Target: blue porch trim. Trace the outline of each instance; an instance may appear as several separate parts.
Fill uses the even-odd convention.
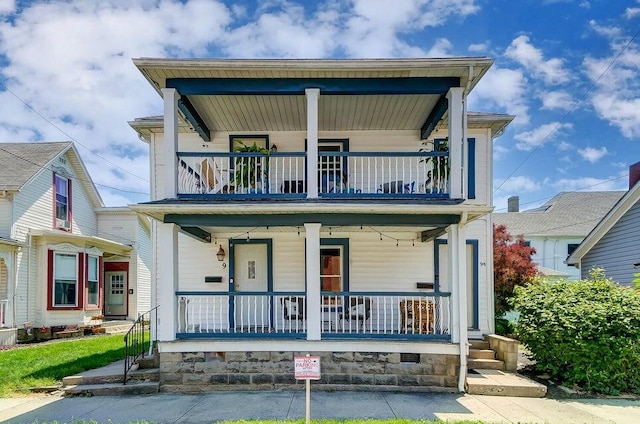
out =
[[[467,143],[468,141],[468,168],[467,181],[468,185],[467,190],[467,199],[476,199],[476,193],[475,175],[476,165],[476,138],[468,138]]]
[[[188,121],[204,141],[209,142],[211,141],[210,130],[206,124],[188,98],[183,96],[178,101],[178,107],[183,113]]]
[[[167,78],[166,83],[166,88],[175,88],[182,96],[197,95],[304,95],[306,88],[319,88],[322,95],[390,95],[417,94],[430,95],[434,94],[445,95],[451,87],[460,87],[460,77],[407,77],[405,78]]]
[[[444,115],[448,108],[448,100],[445,93],[441,95],[436,104],[427,118],[421,128],[420,135],[420,139],[427,139],[433,131],[438,123]]]

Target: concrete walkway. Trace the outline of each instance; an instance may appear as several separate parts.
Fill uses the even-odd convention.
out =
[[[312,419],[319,418],[343,419],[352,418],[397,418],[457,420],[481,420],[487,422],[552,423],[603,423],[634,424],[640,423],[640,400],[562,400],[431,393],[345,392],[325,392],[312,388],[312,400],[311,413]],[[302,391],[289,391],[217,392],[200,394],[162,394],[119,397],[85,397],[65,398],[50,395],[33,396],[22,398],[0,399],[0,423],[30,423],[47,421],[70,422],[76,419],[94,420],[100,423],[125,423],[143,420],[160,423],[210,423],[222,420],[255,419],[305,419],[305,395]]]

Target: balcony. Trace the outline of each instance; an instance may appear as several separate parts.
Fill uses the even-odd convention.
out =
[[[450,293],[440,292],[322,292],[320,317],[322,339],[385,339],[394,340],[423,339],[450,340],[451,318]],[[266,339],[281,338],[302,339],[306,338],[307,319],[306,296],[305,292],[209,292],[179,291],[175,295],[178,303],[178,339],[201,338],[231,339],[242,338]]]
[[[449,198],[449,152],[320,152],[317,158],[318,166],[318,197],[326,198]],[[307,177],[307,154],[303,152],[280,152],[267,154],[255,153],[195,153],[181,152],[177,154],[178,196],[182,198],[306,198],[308,194]]]

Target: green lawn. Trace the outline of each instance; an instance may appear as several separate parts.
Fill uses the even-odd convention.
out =
[[[124,344],[122,335],[95,335],[95,336],[29,345],[0,352],[0,396],[7,396],[26,392],[33,387],[53,385],[60,382],[62,378],[87,370],[101,367],[124,358]]]
[[[485,424],[481,421],[459,420],[461,421],[421,420],[397,419],[377,419],[365,420],[361,419],[339,420],[324,420],[312,419],[310,423],[317,424],[445,424]],[[284,421],[270,420],[252,420],[230,421],[224,421],[220,424],[304,424],[306,421],[303,419],[299,420],[288,420]],[[94,421],[90,421],[78,420],[67,424],[98,424]],[[135,421],[128,424],[152,424],[151,422],[141,421]],[[43,422],[38,424],[63,424],[56,421],[52,422]]]

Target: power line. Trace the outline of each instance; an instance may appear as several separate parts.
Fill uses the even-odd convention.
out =
[[[11,94],[28,108],[42,119],[48,123],[59,131],[75,143],[80,146],[84,148],[91,153],[101,159],[113,166],[121,170],[130,175],[140,179],[145,182],[149,182],[148,180],[133,173],[124,168],[121,167],[105,158],[78,141],[38,111],[15,93],[4,84],[0,81],[0,86],[5,90]]]
[[[86,182],[95,185],[126,193],[134,194],[149,195],[149,193],[139,192],[129,190],[125,190],[110,186],[96,183],[91,180],[85,179],[74,175],[70,177],[73,180]],[[41,169],[45,169],[50,171],[55,172],[55,170],[26,158],[12,152],[0,146],[0,150],[1,150],[15,157],[40,168]]]
[[[500,190],[505,183],[511,178],[524,163],[530,159],[530,158],[558,128],[575,109],[578,105],[582,103],[586,97],[593,89],[600,80],[609,70],[637,37],[640,33],[639,29],[608,65],[582,96],[574,103],[569,111],[567,111],[550,131],[535,147],[518,165],[498,187],[494,189],[494,193]]]

